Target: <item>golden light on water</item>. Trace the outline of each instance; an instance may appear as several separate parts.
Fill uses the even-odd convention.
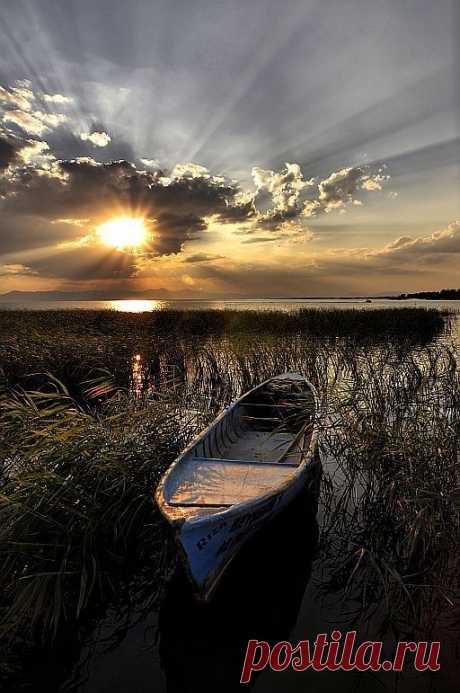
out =
[[[102,224],[97,229],[97,233],[101,242],[108,246],[121,250],[132,248],[138,248],[147,242],[147,231],[143,217],[133,217],[125,216],[110,219]]]
[[[110,301],[110,309],[122,312],[140,313],[142,312],[159,310],[163,307],[164,303],[163,301],[155,300],[142,300],[129,299],[125,300],[116,300]]]
[[[132,358],[132,379],[134,390],[137,396],[140,396],[142,393],[143,380],[142,369],[142,358],[140,354],[135,354]]]

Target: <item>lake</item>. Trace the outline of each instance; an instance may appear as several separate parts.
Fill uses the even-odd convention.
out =
[[[456,311],[460,310],[460,301],[433,301],[421,299],[400,300],[382,299],[375,298],[368,302],[364,299],[268,299],[213,300],[117,300],[95,301],[52,301],[4,302],[0,301],[0,310],[111,310],[136,313],[145,311],[180,310],[266,310],[291,312],[305,308],[346,309],[366,309],[414,307],[422,307],[452,310]]]

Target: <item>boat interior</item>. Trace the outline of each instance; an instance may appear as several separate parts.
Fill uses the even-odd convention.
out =
[[[209,428],[203,437],[173,469],[165,485],[165,500],[172,508],[201,510],[222,509],[265,494],[284,484],[294,475],[309,446],[315,407],[313,392],[304,378],[296,374],[290,374],[270,380],[238,400],[218,422]]]

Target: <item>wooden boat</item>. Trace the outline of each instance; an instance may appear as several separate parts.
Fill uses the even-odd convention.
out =
[[[317,447],[316,411],[317,397],[314,387],[299,373],[287,373],[268,380],[248,392],[228,407],[192,442],[167,471],[159,483],[155,496],[159,508],[172,527],[188,575],[198,598],[205,600],[210,598],[221,576],[242,545],[261,527],[287,505],[306,485],[317,486],[321,470]]]

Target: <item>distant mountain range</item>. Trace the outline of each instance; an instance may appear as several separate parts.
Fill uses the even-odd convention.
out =
[[[24,303],[36,301],[46,302],[61,301],[99,301],[122,300],[182,300],[186,299],[193,300],[247,300],[251,301],[264,300],[277,300],[281,301],[306,300],[318,301],[325,300],[347,300],[384,299],[401,300],[413,298],[435,300],[460,300],[460,289],[447,289],[436,291],[401,294],[395,293],[391,294],[367,296],[294,296],[278,296],[250,297],[239,294],[231,294],[211,296],[204,296],[198,292],[190,292],[185,296],[163,288],[140,291],[63,291],[23,291],[15,290],[0,295],[0,303]]]
[[[367,296],[307,296],[303,295],[295,296],[276,296],[250,297],[239,294],[230,294],[210,296],[204,296],[199,292],[188,292],[186,296],[182,294],[173,292],[162,288],[142,292],[118,291],[25,291],[14,290],[0,295],[0,303],[18,303],[36,301],[46,302],[59,301],[98,301],[121,300],[182,300],[186,299],[193,300],[237,300],[247,300],[251,301],[266,300],[286,301],[305,300],[319,301],[324,300],[365,300]],[[390,298],[400,298],[395,295]]]

